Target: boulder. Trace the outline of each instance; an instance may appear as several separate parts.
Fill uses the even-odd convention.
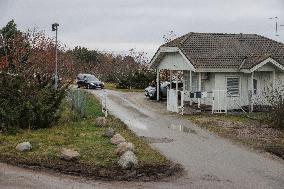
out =
[[[95,124],[100,127],[105,127],[107,124],[107,119],[104,117],[99,117],[95,119]]]
[[[104,132],[103,136],[105,137],[109,137],[109,138],[113,137],[115,133],[114,129],[110,128],[109,128]]]
[[[138,161],[136,155],[131,151],[126,151],[120,158],[118,162],[119,165],[124,169],[131,169],[136,166],[138,165]]]
[[[23,143],[19,143],[16,147],[16,151],[17,150],[21,152],[26,151],[30,151],[32,148],[31,144],[29,143],[31,142],[21,142]]]
[[[111,139],[111,143],[117,145],[121,143],[125,142],[125,138],[123,137],[119,134],[115,134]]]
[[[128,142],[124,142],[122,143],[121,143],[117,145],[117,149],[115,151],[116,154],[120,156],[126,152],[127,151],[132,151],[133,153],[134,149],[134,145],[132,143]]]
[[[64,160],[71,161],[78,160],[80,156],[80,155],[77,151],[70,149],[63,148],[60,153],[60,158]]]

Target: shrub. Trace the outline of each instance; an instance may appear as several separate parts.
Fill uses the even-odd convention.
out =
[[[41,80],[39,76],[32,79],[26,80],[23,76],[19,75],[14,75],[2,72],[0,74],[0,122],[1,130],[5,131],[12,132],[19,129],[33,129],[50,127],[51,125],[58,117],[57,111],[63,98],[65,97],[66,86],[60,88],[56,90],[52,84],[52,79]]]
[[[149,84],[150,83],[154,80],[156,76],[154,71],[150,70],[141,69],[143,70],[138,70],[133,73],[131,73],[125,78],[119,81],[117,88],[132,88],[141,89],[146,88]]]
[[[284,90],[283,85],[277,85],[266,94],[267,101],[269,104],[268,109],[269,109],[268,113],[268,117],[271,122],[273,127],[275,128],[284,129]]]

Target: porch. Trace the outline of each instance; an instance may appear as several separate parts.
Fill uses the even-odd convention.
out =
[[[213,113],[227,113],[227,101],[226,103],[227,95],[227,90],[215,90],[213,85],[214,81],[211,77],[209,73],[199,72],[195,72],[191,70],[169,70],[169,77],[170,85],[167,91],[167,110],[173,112],[184,114],[189,114],[195,112],[205,111],[209,111]],[[160,72],[164,70],[157,70],[157,86],[159,86],[160,80]],[[160,100],[159,90],[157,90],[157,100]],[[182,85],[176,84],[173,87],[173,83],[182,83]]]

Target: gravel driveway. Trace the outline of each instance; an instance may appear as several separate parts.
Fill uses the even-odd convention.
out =
[[[175,188],[191,188],[195,189],[206,188],[212,188],[216,189],[229,188],[244,189],[251,188],[256,189],[284,188],[284,164],[283,160],[277,159],[267,154],[261,154],[239,146],[211,134],[193,125],[192,123],[178,115],[166,112],[165,108],[165,103],[158,103],[145,99],[142,93],[125,93],[113,91],[107,91],[108,95],[107,101],[107,105],[113,115],[117,116],[129,126],[137,135],[142,136],[149,140],[153,148],[158,150],[170,159],[183,165],[186,170],[187,174],[179,178],[156,182],[106,182],[85,180],[85,179],[63,175],[54,175],[47,173],[31,171],[2,164],[0,164],[0,189],[21,188],[40,188],[44,189],[51,188],[78,188],[82,189],[87,188],[150,188],[156,189]],[[99,97],[103,96],[103,91],[99,90],[90,91]]]

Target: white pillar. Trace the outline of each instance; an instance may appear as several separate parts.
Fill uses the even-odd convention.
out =
[[[273,87],[273,91],[275,88],[275,84],[276,86],[275,80],[276,82],[276,77],[275,70],[274,69],[272,75],[273,73],[273,78],[271,79],[273,79],[272,83]]]
[[[198,91],[201,92],[201,72],[199,72],[198,83]],[[201,100],[199,97],[198,99],[198,107],[199,109],[201,104]]]
[[[185,80],[184,71],[182,71],[182,75],[183,87],[183,91],[185,91]]]
[[[190,69],[190,81],[189,79],[190,86],[189,89],[191,93],[192,91],[192,71]]]
[[[176,71],[176,93],[178,90],[178,75]]]
[[[170,70],[170,89],[172,89],[172,70]]]
[[[159,75],[160,70],[158,68],[157,71],[157,78],[156,82],[157,82],[156,86],[157,100],[158,102],[159,100],[159,96],[160,90],[159,92],[160,88]]]
[[[251,75],[251,104],[250,111],[253,112],[253,102],[254,88],[253,84],[254,76],[254,72],[252,72]]]
[[[189,80],[190,78],[189,82],[190,84],[189,91],[192,92],[192,72],[190,69],[190,76]],[[192,100],[190,97],[190,105],[192,105]]]

